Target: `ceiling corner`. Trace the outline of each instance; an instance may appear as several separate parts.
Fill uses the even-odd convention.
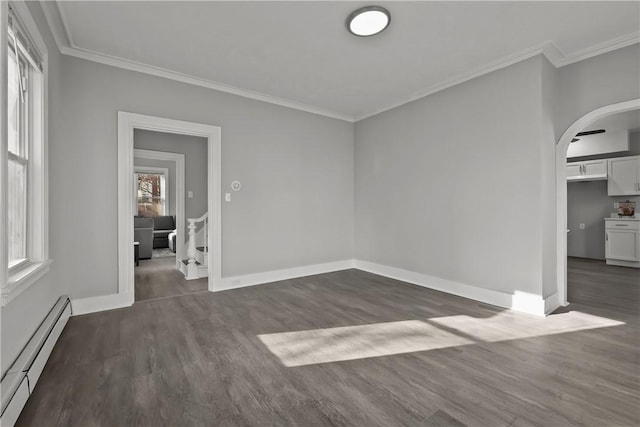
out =
[[[39,1],[47,22],[56,44],[59,50],[63,53],[71,47],[71,44],[68,30],[62,18],[58,3],[58,2],[54,0],[52,1]]]

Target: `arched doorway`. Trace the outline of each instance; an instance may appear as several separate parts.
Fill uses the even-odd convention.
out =
[[[568,305],[567,296],[567,178],[566,173],[567,151],[573,137],[588,126],[598,120],[614,114],[635,110],[640,110],[640,98],[610,105],[596,109],[577,120],[567,129],[557,143],[556,148],[556,224],[557,270],[558,300],[561,305]]]

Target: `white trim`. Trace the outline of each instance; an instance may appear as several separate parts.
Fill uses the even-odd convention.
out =
[[[76,299],[72,299],[71,302],[73,316],[121,308],[128,307],[133,304],[133,294],[112,294],[100,296]]]
[[[513,294],[479,287],[394,267],[361,260],[354,260],[354,268],[371,273],[435,290],[482,302],[489,304],[535,315],[544,315],[544,302],[541,296],[517,291]]]
[[[563,134],[556,144],[556,227],[557,267],[556,276],[558,305],[568,306],[567,293],[567,178],[566,173],[567,151],[572,138],[579,132],[595,121],[614,114],[640,109],[640,98],[602,107],[583,116],[574,122]]]
[[[139,129],[202,137],[207,139],[208,172],[208,209],[210,221],[208,264],[211,268],[208,286],[209,290],[214,290],[221,280],[222,251],[221,214],[221,127],[118,111],[118,262],[119,270],[118,293],[127,295],[133,303],[134,293],[134,262],[132,205],[133,201],[134,141],[134,129]]]
[[[583,50],[574,55],[567,56],[551,41],[547,41],[531,48],[525,49],[514,54],[509,55],[491,63],[486,64],[421,90],[407,97],[403,97],[395,103],[362,115],[356,115],[355,122],[359,121],[417,100],[484,75],[507,67],[539,55],[543,55],[557,68],[628,46],[635,44],[640,42],[640,31],[605,42]]]
[[[65,20],[64,15],[57,1],[52,6],[43,1],[43,11],[59,49],[63,54],[124,69],[148,74],[256,100],[350,122],[356,122],[381,113],[470,80],[525,60],[537,55],[542,54],[557,68],[628,46],[635,44],[640,42],[640,35],[638,31],[597,44],[570,55],[565,54],[550,40],[483,65],[454,77],[418,91],[391,104],[359,115],[352,115],[326,109],[249,90],[138,62],[81,48],[74,43]]]
[[[51,7],[43,5],[43,11],[60,52],[66,55],[120,68],[152,75],[239,96],[289,108],[350,122],[354,121],[352,116],[323,108],[294,101],[251,90],[241,88],[230,85],[159,67],[146,64],[136,61],[114,56],[79,47],[74,41],[68,26],[66,17],[58,1],[43,3],[55,3]]]
[[[46,260],[39,262],[29,262],[13,271],[9,272],[7,285],[2,288],[0,296],[2,306],[6,305],[42,277],[49,271],[49,267],[52,262],[51,260]]]
[[[175,162],[176,168],[176,230],[178,230],[176,237],[176,261],[186,258],[185,249],[186,220],[185,207],[185,155],[178,153],[164,152],[152,150],[134,149],[134,157],[153,160],[170,161]]]
[[[73,48],[64,48],[61,52],[66,55],[119,68],[151,75],[201,87],[235,95],[242,97],[293,109],[349,122],[354,122],[354,117],[350,115],[282,98],[205,79],[155,66],[148,65],[143,63],[75,47]]]
[[[59,12],[59,9],[55,1],[42,1],[40,4],[55,42],[59,50],[62,52],[63,48],[70,45],[67,32],[66,34],[66,26],[62,23],[62,19]]]
[[[562,306],[559,299],[559,295],[556,291],[554,293],[544,299],[544,312],[545,314],[549,314],[551,313],[561,306]]]
[[[258,285],[313,275],[321,274],[349,269],[353,268],[353,260],[343,260],[334,262],[318,264],[264,272],[238,276],[224,277],[213,291],[222,291]]]
[[[8,228],[8,196],[7,187],[4,183],[8,183],[8,118],[6,113],[8,104],[7,96],[8,84],[7,72],[8,66],[8,22],[8,3],[1,0],[0,5],[0,95],[0,111],[4,113],[0,115],[0,235],[5,236]],[[8,243],[6,237],[0,240],[0,289],[5,287],[8,281]],[[0,306],[4,305],[0,300]]]
[[[404,96],[396,102],[361,115],[356,116],[355,121],[360,121],[384,112],[423,98],[427,96],[444,90],[487,74],[507,67],[539,55],[544,54],[552,64],[556,64],[558,58],[562,56],[558,48],[552,42],[548,41],[536,46],[523,50],[495,61],[488,64],[484,64],[471,70],[452,77],[436,84],[419,90],[408,96]]]
[[[558,68],[587,59],[635,44],[640,43],[640,31],[636,31],[629,34],[622,36],[588,47],[570,55],[564,55],[555,62],[551,62]]]
[[[24,1],[12,1],[11,4],[29,36],[41,56],[42,70],[34,70],[29,80],[34,93],[41,94],[29,106],[29,114],[33,119],[30,124],[28,181],[28,214],[27,253],[29,261],[24,267],[8,272],[7,257],[7,238],[0,243],[0,267],[2,271],[0,279],[1,296],[0,301],[1,306],[7,304],[48,272],[51,262],[49,258],[48,235],[49,206],[48,199],[48,51],[39,29],[32,17]],[[0,32],[1,54],[0,64],[2,80],[0,93],[6,93],[7,87],[6,65],[7,51],[7,2],[2,2]],[[5,113],[0,122],[1,133],[0,156],[0,183],[7,182],[7,119]],[[6,235],[7,225],[7,186],[3,183],[0,191],[0,235]],[[1,111],[6,111],[6,100],[3,96]]]

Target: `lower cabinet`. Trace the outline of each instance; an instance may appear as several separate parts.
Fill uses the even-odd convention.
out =
[[[625,220],[607,219],[605,229],[605,255],[607,264],[631,267],[640,268],[640,220]]]

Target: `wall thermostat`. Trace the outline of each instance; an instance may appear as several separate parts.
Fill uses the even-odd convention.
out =
[[[231,186],[232,190],[237,191],[239,191],[241,188],[241,183],[238,181],[233,181],[231,184]]]

